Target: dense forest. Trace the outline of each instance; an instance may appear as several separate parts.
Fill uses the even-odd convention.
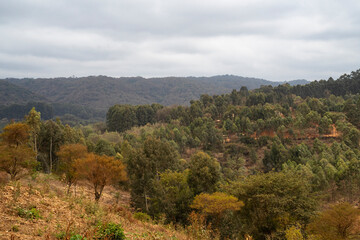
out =
[[[224,76],[202,77],[173,77],[155,78],[127,77],[115,78],[104,76],[93,76],[77,78],[27,79],[5,79],[8,83],[32,92],[37,95],[46,98],[51,102],[75,104],[100,109],[106,109],[115,104],[145,104],[158,103],[164,105],[181,104],[179,105],[188,104],[190,100],[198,98],[202,94],[217,94],[229,92],[233,89],[239,88],[244,85],[249,89],[254,89],[264,85],[269,85],[276,86],[284,82],[274,82],[261,79],[240,77],[241,76],[225,75]],[[296,80],[288,82],[291,84],[303,84],[308,82],[305,80]]]
[[[8,173],[12,181],[16,180],[28,169],[61,176],[68,187],[68,193],[81,180],[87,180],[93,187],[94,201],[101,201],[102,193],[106,186],[113,185],[130,192],[132,209],[137,215],[183,228],[192,227],[191,239],[310,239],[331,240],[360,238],[360,211],[358,207],[360,196],[360,70],[334,80],[320,81],[301,86],[280,85],[276,87],[266,86],[251,90],[244,86],[227,94],[217,95],[202,94],[199,99],[190,101],[190,105],[166,106],[155,103],[142,105],[113,105],[107,111],[106,122],[72,127],[58,120],[46,119],[35,107],[27,113],[24,120],[6,125],[1,136],[0,169]]]
[[[147,79],[139,77],[125,78],[114,78],[103,76],[94,76],[78,78],[28,79],[10,79],[0,80],[0,119],[6,119],[9,121],[12,119],[19,120],[34,107],[42,113],[43,119],[48,119],[60,117],[62,121],[71,125],[91,123],[104,120],[108,108],[115,104],[145,104],[158,103],[163,105],[180,104],[188,105],[190,100],[199,98],[200,94],[214,94],[225,93],[242,86],[246,86],[250,89],[258,88],[262,85],[270,85],[277,86],[282,82],[273,82],[261,79],[238,77],[240,76],[224,75],[226,76],[203,77],[199,78],[191,77],[184,78],[178,77],[156,78],[151,78]],[[289,84],[303,84],[308,82],[306,80],[289,81]]]

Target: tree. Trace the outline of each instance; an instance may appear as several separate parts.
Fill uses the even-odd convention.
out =
[[[331,119],[326,116],[324,116],[321,120],[319,126],[319,133],[322,134],[326,134],[330,133],[330,127],[332,123]]]
[[[202,193],[196,196],[192,204],[191,203],[191,208],[196,209],[200,212],[200,214],[206,217],[209,225],[211,226],[213,230],[220,233],[222,239],[235,239],[237,234],[237,230],[239,227],[236,223],[234,216],[234,213],[240,210],[245,204],[241,201],[240,201],[235,197],[225,193],[220,192],[216,192],[212,194]]]
[[[288,152],[285,148],[281,143],[278,144],[274,142],[272,145],[271,149],[270,151],[266,151],[265,154],[263,161],[264,166],[266,171],[270,171],[273,169],[275,169],[277,171],[281,170],[282,165],[288,158]]]
[[[129,129],[137,124],[137,120],[135,108],[133,106],[127,105],[114,105],[108,110],[106,118],[106,122],[107,124],[108,130],[113,131],[123,132]]]
[[[61,174],[65,174],[65,179],[67,183],[68,187],[67,193],[69,193],[70,187],[74,184],[75,184],[78,179],[78,173],[75,164],[74,164],[76,159],[80,159],[85,157],[86,155],[87,157],[87,150],[86,146],[79,144],[68,144],[66,145],[62,145],[57,153],[57,154],[59,158],[59,162],[58,173]]]
[[[140,105],[136,107],[136,116],[138,125],[142,126],[147,124],[148,123],[153,123],[155,120],[155,112],[153,108],[149,105]]]
[[[360,233],[360,210],[354,207],[348,203],[339,203],[322,212],[316,217],[312,221],[308,228],[309,232],[317,236],[322,240],[342,240],[351,239],[351,236],[355,236]]]
[[[59,120],[55,121],[51,120],[47,120],[44,124],[41,125],[39,136],[39,153],[38,160],[42,162],[44,171],[50,174],[56,166],[57,160],[56,152],[58,151],[60,147],[65,141],[64,136],[63,126]]]
[[[3,130],[3,132],[1,136],[3,141],[8,145],[11,146],[17,146],[22,145],[27,143],[29,139],[29,127],[27,124],[23,123],[14,123],[6,126]]]
[[[0,143],[0,168],[9,174],[10,174],[11,180],[15,180],[18,175],[22,170],[24,168],[30,168],[35,165],[35,153],[31,148],[27,146],[29,138],[29,125],[22,123],[14,123],[6,126],[3,130],[4,132],[1,134],[2,140]]]
[[[244,206],[244,202],[240,201],[235,197],[225,193],[220,192],[216,192],[212,194],[204,193],[202,193],[196,196],[192,204],[191,203],[191,208],[193,208],[199,210],[202,214],[207,215],[212,215],[219,216],[225,212],[226,211],[236,211],[240,210],[240,208]]]
[[[316,202],[314,198],[310,193],[311,189],[309,181],[306,177],[291,171],[286,172],[271,172],[264,174],[252,175],[241,181],[234,182],[228,189],[229,193],[245,203],[244,207],[240,210],[240,218],[243,228],[243,234],[248,233],[256,239],[266,239],[266,237],[285,232],[286,227],[296,223],[306,224],[312,215],[316,207]]]
[[[32,141],[33,149],[37,158],[37,154],[38,148],[37,143],[38,135],[40,130],[41,122],[41,114],[35,110],[35,107],[33,107],[25,118],[26,118],[26,122],[30,128],[30,137]]]
[[[111,184],[127,180],[127,175],[125,169],[125,167],[122,162],[112,157],[106,156],[105,155],[101,156],[91,153],[89,153],[83,158],[75,160],[75,168],[77,169],[79,176],[87,180],[92,183],[94,189],[95,201],[98,202],[102,194],[104,187]]]
[[[304,240],[303,234],[302,234],[300,226],[296,225],[295,225],[285,230],[285,236],[286,240]]]
[[[131,189],[131,195],[132,203],[135,207],[147,212],[149,211],[149,203],[148,199],[153,190],[152,181],[155,179],[159,179],[160,173],[161,173],[168,169],[176,170],[178,163],[178,157],[174,148],[169,143],[150,137],[148,137],[144,142],[142,148],[131,151],[125,154],[125,160],[127,164],[127,169],[129,174]]]
[[[191,190],[188,185],[187,181],[188,171],[182,172],[175,172],[168,170],[160,174],[160,179],[154,181],[153,188],[154,186],[154,193],[151,199],[151,211],[153,215],[164,213],[168,222],[180,223],[185,224],[187,221],[188,214],[190,213],[190,208],[189,206],[193,198],[193,194]]]
[[[75,129],[71,127],[67,124],[64,126],[61,124],[61,128],[63,129],[63,135],[64,143],[66,144],[70,144],[83,143],[85,142],[83,134],[81,130],[77,129]]]
[[[209,150],[222,147],[221,146],[223,140],[222,135],[220,130],[216,128],[214,121],[211,119],[205,117],[203,118],[197,118],[193,120],[190,126],[191,131],[194,139],[198,138],[201,142],[203,147],[205,150]]]
[[[189,180],[189,185],[192,189],[195,195],[200,194],[198,193],[206,192],[210,193],[216,191],[216,186],[220,178],[220,166],[218,162],[207,154],[203,152],[199,152],[192,156],[189,165],[189,175],[188,182]]]
[[[145,156],[152,165],[152,168],[155,174],[157,175],[162,172],[163,172],[168,169],[176,169],[178,157],[175,149],[167,142],[161,141],[161,140],[150,137],[149,137],[144,141],[143,146],[143,152]]]
[[[114,147],[108,141],[101,139],[100,139],[95,146],[94,152],[99,155],[115,156],[116,154]]]

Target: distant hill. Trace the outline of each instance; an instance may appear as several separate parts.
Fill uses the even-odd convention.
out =
[[[288,82],[286,81],[285,83],[288,83],[292,86],[300,85],[304,85],[310,83],[310,81],[303,79],[299,79],[295,80],[289,81]]]
[[[221,94],[230,92],[233,89],[239,89],[243,86],[252,89],[258,88],[262,85],[269,85],[276,86],[285,82],[275,82],[254,78],[248,78],[231,75],[221,75],[223,76],[203,77],[175,77],[155,78],[127,77],[115,78],[103,76],[93,76],[77,78],[24,79],[6,79],[7,82],[32,92],[35,93],[34,98],[40,96],[53,103],[63,103],[72,104],[104,110],[115,104],[145,104],[158,103],[165,105],[180,104],[178,105],[189,104],[190,100],[199,98],[201,94]],[[307,80],[297,80],[288,82],[290,85],[307,83]],[[4,104],[7,99],[1,99],[0,104]],[[21,90],[20,95],[24,95]],[[21,99],[23,103],[25,99]]]
[[[24,104],[33,101],[49,101],[44,97],[36,94],[27,89],[12,83],[4,80],[0,80],[0,105],[4,105],[7,106],[13,104]]]

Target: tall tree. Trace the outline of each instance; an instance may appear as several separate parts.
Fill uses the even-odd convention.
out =
[[[150,210],[153,215],[157,215],[161,213],[164,213],[168,222],[180,223],[185,224],[187,223],[188,214],[190,213],[190,208],[189,206],[193,198],[193,194],[188,185],[187,180],[188,171],[182,172],[175,172],[168,170],[160,174],[160,178],[153,181],[154,194],[151,198],[151,208]]]
[[[43,166],[45,172],[51,173],[56,166],[57,162],[57,158],[56,153],[64,142],[64,128],[60,121],[47,120],[41,127],[39,137],[39,155],[38,159],[42,162]]]
[[[254,239],[266,239],[271,236],[282,234],[289,225],[299,223],[306,224],[316,209],[316,202],[311,192],[311,185],[306,177],[291,171],[287,172],[271,172],[263,174],[252,175],[241,181],[234,182],[229,188],[229,193],[241,200],[245,204],[241,211],[241,220],[243,228],[243,234],[247,233],[254,237]]]
[[[189,165],[189,175],[188,182],[189,180],[189,185],[192,189],[195,195],[204,192],[210,193],[215,191],[217,184],[220,179],[220,166],[218,162],[213,158],[207,154],[203,152],[198,152],[192,156]]]
[[[6,126],[3,130],[4,131],[1,135],[2,140],[0,143],[0,168],[6,172],[11,175],[11,180],[15,180],[19,173],[25,168],[29,168],[35,165],[35,155],[33,150],[27,145],[29,140],[29,125],[22,123],[14,123]]]
[[[34,106],[26,117],[25,115],[26,121],[26,122],[30,128],[30,136],[32,143],[33,149],[37,157],[38,148],[37,143],[38,136],[40,131],[41,121],[41,113],[36,111]]]
[[[131,191],[132,204],[136,207],[148,212],[150,203],[148,200],[153,191],[153,185],[150,183],[155,179],[159,179],[160,173],[161,173],[168,169],[176,170],[178,163],[178,157],[174,148],[168,143],[155,138],[149,137],[144,142],[141,148],[126,154],[125,159],[130,179]]]
[[[113,105],[108,111],[106,117],[106,121],[108,129],[108,130],[121,132],[125,131],[129,129],[137,124],[137,120],[135,108],[129,105]]]

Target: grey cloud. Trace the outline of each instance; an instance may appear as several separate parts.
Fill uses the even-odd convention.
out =
[[[360,19],[359,15],[360,3],[356,0],[311,0],[299,1],[277,0],[206,0],[66,0],[52,1],[42,0],[14,0],[0,2],[0,77],[19,77],[24,76],[41,77],[98,75],[125,76],[164,76],[175,75],[179,76],[196,75],[234,74],[258,77],[274,80],[286,80],[298,78],[319,79],[334,76],[357,69],[360,61]]]

